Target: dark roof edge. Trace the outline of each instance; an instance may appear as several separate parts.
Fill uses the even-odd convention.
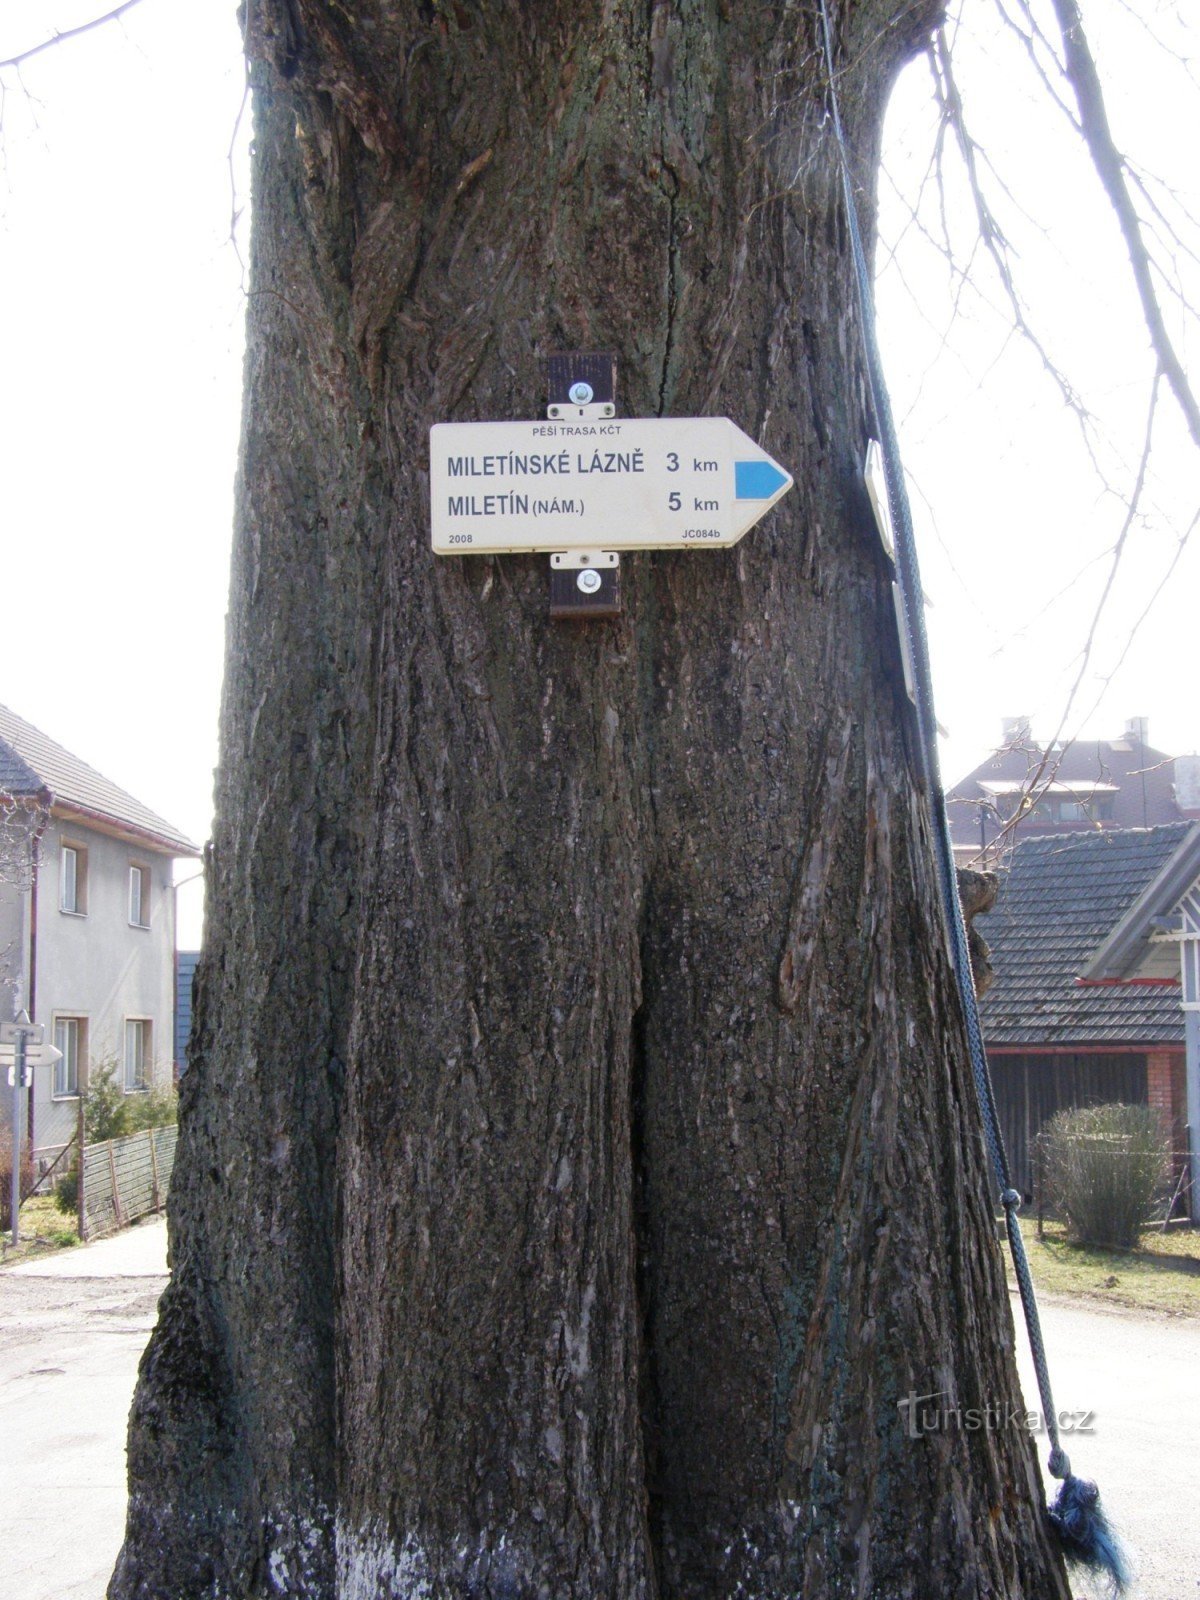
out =
[[[1085,979],[1121,977],[1146,938],[1146,924],[1151,916],[1167,914],[1200,874],[1200,823],[1193,823],[1177,849],[1126,912],[1096,951],[1080,976]]]
[[[181,834],[161,832],[82,805],[74,801],[54,800],[52,813],[67,822],[74,820],[115,837],[155,847],[162,853],[181,858],[202,858],[203,850]]]

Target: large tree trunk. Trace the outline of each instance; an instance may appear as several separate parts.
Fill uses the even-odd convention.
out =
[[[868,431],[851,261],[810,6],[274,3],[248,10],[256,95],[253,289],[221,776],[204,957],[171,1211],[174,1274],[141,1374],[131,1429],[131,1514],[112,1596],[486,1597],[490,1600],[782,1600],[782,1596],[1064,1596],[1028,1436],[1009,1428],[906,1437],[905,1394],[940,1391],[965,1408],[1017,1396],[1004,1280],[914,761],[885,560],[857,484]],[[536,416],[542,354],[571,347],[618,350],[625,414],[728,414],[795,472],[797,490],[734,551],[626,556],[626,616],[586,627],[547,622],[545,557],[434,559],[428,542],[427,429],[437,420]],[[841,91],[866,211],[890,78],[930,25],[937,1],[864,0],[838,14]]]

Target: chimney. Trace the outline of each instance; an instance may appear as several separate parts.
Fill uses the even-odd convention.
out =
[[[1174,783],[1176,804],[1182,816],[1191,819],[1200,818],[1200,756],[1195,753],[1176,757],[1174,764]]]
[[[1126,719],[1124,738],[1131,745],[1136,748],[1145,747],[1148,743],[1149,722],[1147,717],[1137,716]]]
[[[1010,716],[1002,718],[1002,747],[1007,748],[1021,745],[1031,741],[1031,723],[1028,716]]]

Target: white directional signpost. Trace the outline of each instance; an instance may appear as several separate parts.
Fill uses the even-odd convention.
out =
[[[792,476],[727,418],[618,419],[595,416],[569,420],[439,424],[431,429],[432,548],[436,554],[648,550],[676,548],[711,549],[732,547],[792,486]]]
[[[22,1136],[22,1090],[28,1087],[32,1070],[37,1066],[51,1065],[62,1057],[57,1047],[44,1043],[44,1025],[31,1023],[27,1011],[22,1011],[14,1021],[0,1024],[0,1065],[8,1065],[12,1094],[11,1236],[14,1247],[19,1243],[20,1155]]]
[[[790,474],[726,417],[618,419],[615,406],[616,358],[612,353],[569,352],[547,357],[549,403],[545,420],[438,424],[430,431],[431,549],[442,556],[545,551],[551,555],[550,617],[557,620],[604,619],[620,614],[619,554],[622,550],[725,549],[735,544],[794,484]]]

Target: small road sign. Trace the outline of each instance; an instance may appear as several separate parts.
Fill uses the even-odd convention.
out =
[[[12,1136],[10,1150],[11,1189],[10,1194],[11,1238],[14,1248],[19,1242],[20,1183],[22,1138],[22,1091],[31,1084],[33,1066],[51,1064],[61,1058],[61,1052],[44,1041],[45,1025],[31,1022],[27,1011],[22,1010],[13,1021],[0,1024],[0,1064],[8,1064],[7,1080],[12,1092],[11,1097]]]
[[[23,1056],[24,1063],[27,1068],[52,1065],[62,1058],[62,1052],[52,1045],[44,1042],[28,1046]],[[14,1045],[0,1045],[0,1069],[8,1068],[10,1083],[11,1074],[16,1058],[16,1049]]]
[[[22,1083],[28,1085],[30,1071],[33,1067],[52,1065],[61,1058],[62,1052],[45,1040],[45,1025],[30,1022],[23,1011],[15,1021],[0,1023],[0,1072],[7,1070],[5,1074],[9,1086],[13,1085],[18,1055],[23,1069]]]
[[[0,1046],[13,1046],[19,1038],[24,1037],[28,1045],[40,1043],[44,1036],[44,1024],[36,1024],[29,1021],[26,1013],[22,1012],[17,1020],[0,1023]]]
[[[611,419],[595,417],[571,423],[562,420],[441,424],[430,429],[432,548],[437,554],[458,555],[493,552],[699,548],[733,546],[792,486],[792,476],[727,418]]]

